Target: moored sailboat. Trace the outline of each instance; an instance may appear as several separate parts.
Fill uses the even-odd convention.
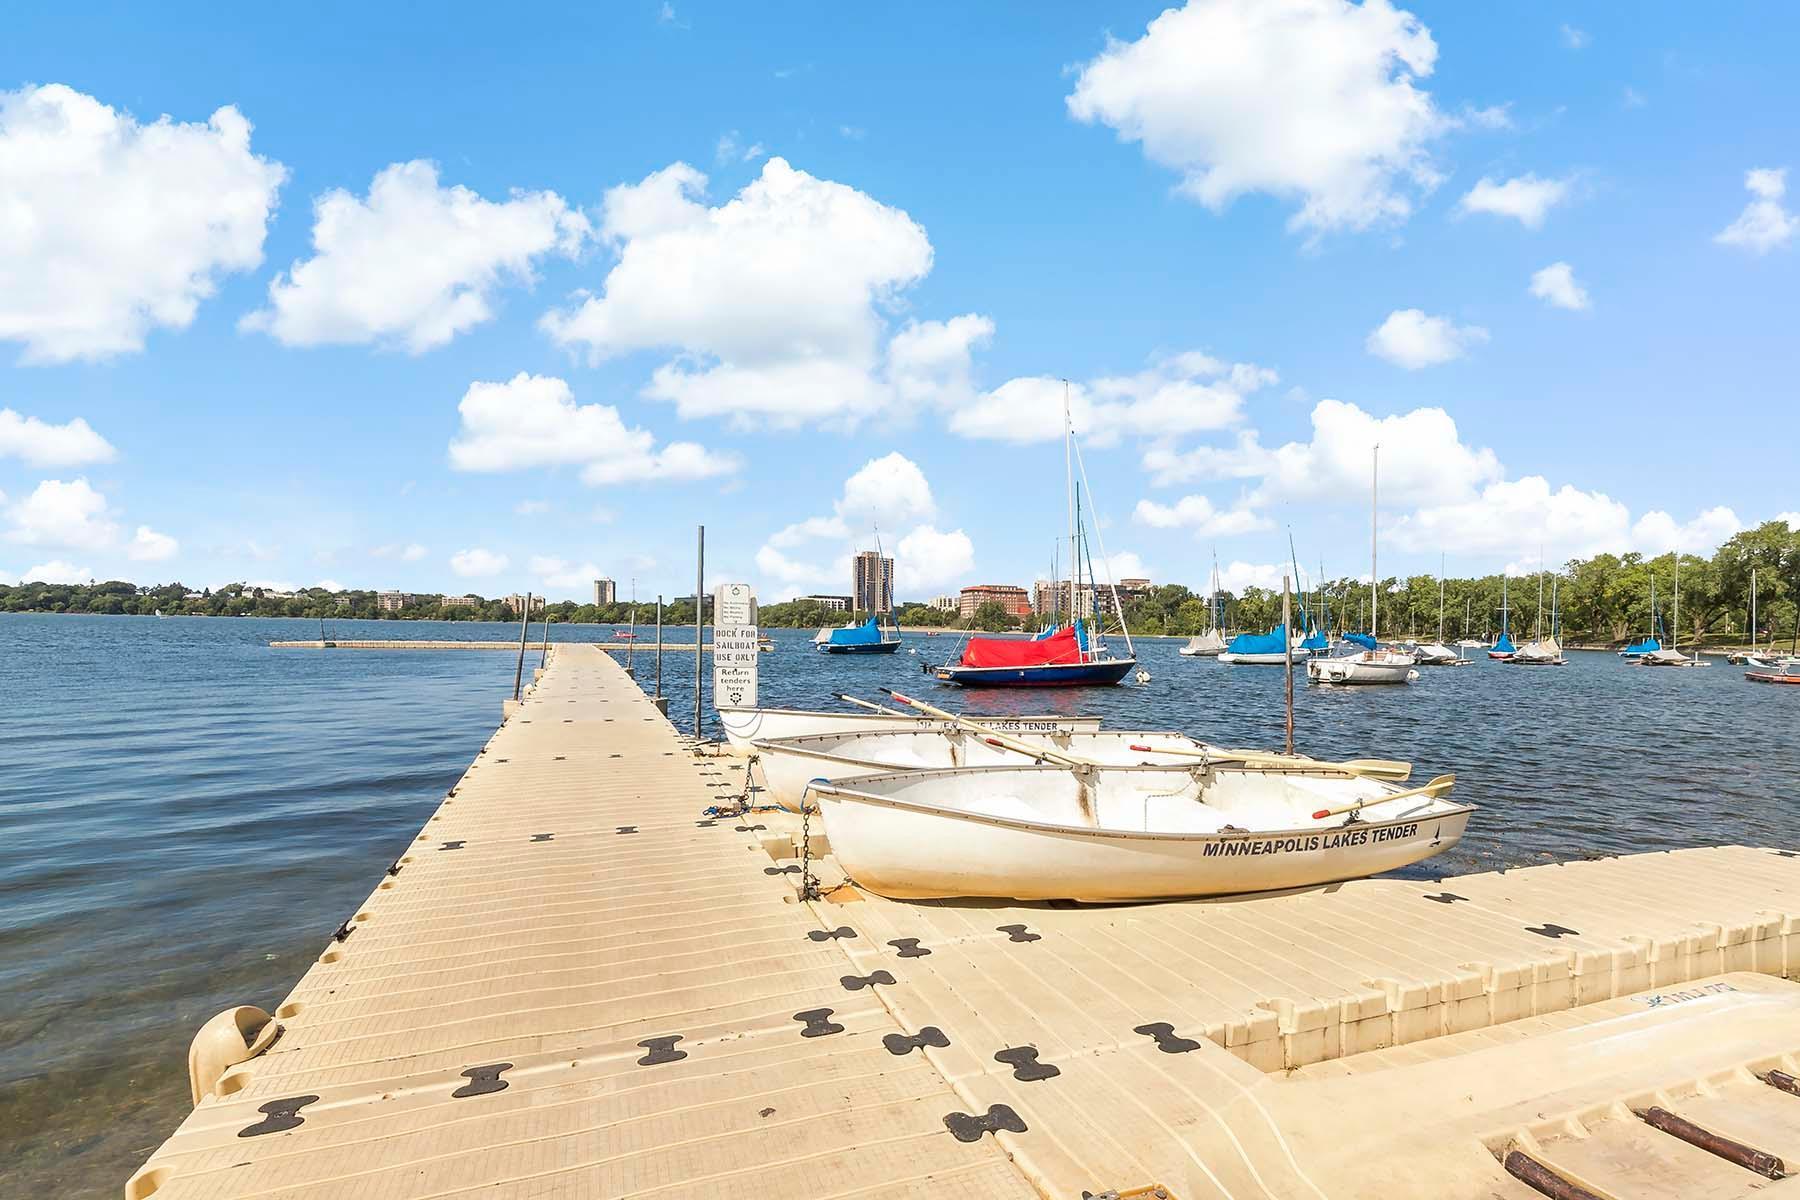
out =
[[[1218,657],[1226,648],[1227,644],[1222,634],[1218,610],[1221,603],[1217,559],[1215,553],[1210,593],[1208,599],[1208,628],[1200,634],[1194,636],[1177,652],[1185,657]]]
[[[1510,638],[1509,632],[1508,578],[1503,572],[1502,579],[1503,590],[1502,601],[1502,629],[1499,636],[1488,651],[1488,658],[1498,660],[1507,660],[1516,652],[1517,648]]]
[[[1378,615],[1379,581],[1377,550],[1377,491],[1379,448],[1377,444],[1372,457],[1370,627],[1369,635],[1347,635],[1344,641],[1362,648],[1346,655],[1308,659],[1307,674],[1310,682],[1343,685],[1406,684],[1417,680],[1416,661],[1412,653],[1378,646]]]

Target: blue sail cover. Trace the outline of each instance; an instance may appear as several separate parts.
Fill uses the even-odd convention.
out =
[[[1233,638],[1227,647],[1227,652],[1234,654],[1282,654],[1286,648],[1288,635],[1286,626],[1276,628],[1267,634],[1240,634]]]
[[[1311,651],[1323,651],[1329,649],[1329,641],[1323,633],[1315,629],[1300,643],[1300,649]]]
[[[829,645],[867,645],[878,644],[883,640],[876,618],[872,616],[863,625],[832,630],[828,640]]]
[[[1371,635],[1360,633],[1346,633],[1342,640],[1356,645],[1368,650],[1376,650],[1378,641]]]
[[[1661,642],[1653,637],[1642,639],[1626,648],[1623,653],[1627,655],[1640,655],[1662,650]]]
[[[1503,632],[1494,644],[1493,649],[1497,651],[1506,652],[1514,652],[1517,648],[1507,633]]]

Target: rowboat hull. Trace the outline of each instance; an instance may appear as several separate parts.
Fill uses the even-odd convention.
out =
[[[889,654],[897,652],[901,644],[898,640],[859,644],[835,644],[828,642],[817,643],[819,650],[829,654]]]
[[[938,667],[934,676],[940,681],[965,686],[988,687],[1058,687],[1118,684],[1137,666],[1134,658],[1078,663],[1018,666],[972,667],[949,665]]]
[[[782,739],[759,739],[752,743],[769,801],[798,812],[813,780],[836,782],[861,776],[918,770],[940,770],[1018,765],[1031,761],[1019,752],[988,744],[972,732],[955,728],[947,730],[876,732],[863,731]],[[1205,748],[1201,742],[1179,733],[1134,731],[1082,731],[1047,734],[1013,734],[1018,741],[1108,765],[1140,765],[1189,766]],[[1131,748],[1145,743],[1191,750],[1193,754],[1166,753]]]
[[[918,800],[961,776],[997,774],[993,771],[904,773],[815,786],[835,859],[859,886],[892,898],[1000,897],[1027,900],[1065,899],[1096,903],[1229,895],[1311,886],[1380,873],[1417,863],[1453,846],[1463,834],[1473,807],[1440,800],[1393,801],[1402,810],[1348,825],[1341,816],[1297,827],[1253,832],[1172,833],[1086,827],[1074,823],[930,804]],[[1017,768],[1066,778],[1071,773],[1053,768]],[[1176,772],[1152,769],[1155,776],[1170,777]]]
[[[717,711],[718,721],[734,751],[748,754],[755,739],[782,739],[812,735],[849,732],[938,731],[957,728],[955,723],[929,717],[856,712],[721,707]],[[1037,735],[1099,730],[1100,717],[1040,714],[1012,716],[970,716],[988,728],[1017,735]]]

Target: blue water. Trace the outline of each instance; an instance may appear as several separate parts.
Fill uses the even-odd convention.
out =
[[[274,1008],[332,930],[359,903],[493,730],[515,674],[513,653],[271,650],[268,640],[318,637],[318,623],[301,621],[0,615],[0,930],[0,1195],[109,1195],[187,1111],[185,1047],[200,1022],[231,1003]],[[1452,873],[1617,852],[1732,842],[1800,847],[1800,689],[1759,688],[1723,662],[1702,671],[1628,668],[1615,655],[1573,653],[1570,667],[1425,668],[1412,688],[1319,689],[1295,679],[1297,746],[1318,756],[1410,758],[1418,779],[1453,770],[1459,797],[1483,805],[1463,843],[1429,867]],[[957,637],[908,634],[899,655],[822,656],[807,644],[811,631],[775,630],[778,652],[760,657],[762,704],[829,708],[834,690],[876,699],[879,684],[972,712],[1092,711],[1114,726],[1181,729],[1227,745],[1280,746],[1283,719],[1281,670],[1178,658],[1176,640],[1139,643],[1152,682],[1109,689],[964,691],[932,683],[919,666],[952,654]],[[330,622],[333,637],[517,641],[517,627],[497,623]],[[665,655],[662,681],[678,726],[692,723],[692,653]],[[654,657],[646,643],[632,654],[639,682],[654,687]],[[601,640],[611,627],[556,627],[555,639]]]

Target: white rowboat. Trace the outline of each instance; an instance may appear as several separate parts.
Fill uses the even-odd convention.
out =
[[[1105,767],[1086,771],[1024,766],[1018,767],[896,773],[813,785],[837,864],[865,889],[894,898],[996,897],[1107,902],[1236,894],[1316,885],[1396,869],[1438,854],[1458,842],[1474,807],[1445,800],[1452,776],[1415,790],[1367,779],[1153,767]]]
[[[1025,765],[1032,761],[1022,753],[984,741],[980,733],[965,729],[934,730],[864,731],[754,741],[751,748],[758,757],[769,800],[798,812],[809,784],[818,778],[834,782],[861,776],[906,771]],[[1040,746],[1089,762],[1118,766],[1151,764],[1190,767],[1208,747],[1182,733],[1083,731],[1051,734],[1014,733],[1010,740],[1028,746]],[[1150,749],[1145,743],[1172,750]]]
[[[722,707],[717,710],[718,721],[734,751],[748,753],[753,740],[797,737],[818,734],[866,731],[885,732],[923,730],[937,732],[957,728],[954,722],[922,716],[851,711],[820,711]],[[998,732],[1013,734],[1046,734],[1099,730],[1100,717],[1041,715],[975,715],[968,718]]]

